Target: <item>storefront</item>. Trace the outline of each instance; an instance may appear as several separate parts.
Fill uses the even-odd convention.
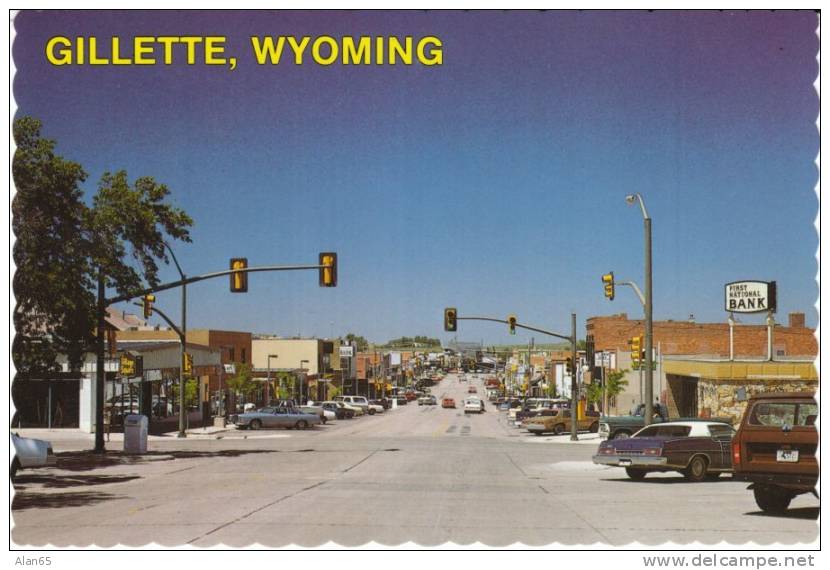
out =
[[[666,380],[666,403],[671,417],[729,417],[735,424],[739,421],[745,409],[748,398],[756,394],[768,392],[787,392],[816,391],[818,387],[818,375],[812,360],[798,359],[775,361],[741,360],[725,360],[672,357],[663,359],[663,369]]]

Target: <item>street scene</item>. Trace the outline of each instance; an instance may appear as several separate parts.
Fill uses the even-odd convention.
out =
[[[761,549],[816,549],[820,529],[817,238],[817,14],[813,12],[552,11],[548,12],[280,11],[23,11],[12,14],[12,189],[13,338],[10,418],[10,535],[13,549],[174,548],[542,547],[656,550],[693,545]]]

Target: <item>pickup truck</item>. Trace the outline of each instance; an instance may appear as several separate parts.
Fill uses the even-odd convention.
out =
[[[799,494],[812,493],[817,496],[816,487],[819,471],[816,455],[818,440],[816,421],[818,417],[818,407],[813,392],[796,393],[769,393],[756,395],[750,399],[739,428],[732,441],[732,460],[735,480],[750,482],[757,505],[764,512],[779,514],[786,512],[792,499]]]
[[[630,437],[645,426],[644,417],[645,404],[640,404],[633,408],[630,415],[624,416],[601,416],[599,430],[600,437],[604,439],[621,439]],[[707,421],[732,424],[732,420],[728,418],[707,418],[703,419],[694,417],[676,418],[669,418],[668,410],[664,404],[654,404],[654,416],[651,423],[658,423],[672,421],[678,422],[699,421]]]
[[[644,418],[645,404],[639,404],[632,410],[630,415],[624,416],[602,416],[600,420],[599,431],[600,438],[611,439],[620,439],[629,437],[645,426]],[[662,404],[655,404],[653,423],[668,421],[669,417],[667,408]]]

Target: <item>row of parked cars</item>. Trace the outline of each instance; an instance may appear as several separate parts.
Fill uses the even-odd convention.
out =
[[[818,406],[813,393],[767,393],[751,397],[737,431],[729,422],[702,420],[665,421],[657,418],[655,423],[639,430],[630,437],[619,437],[602,442],[593,460],[597,464],[623,467],[630,478],[640,481],[650,472],[676,471],[683,474],[689,481],[696,482],[716,479],[725,473],[733,473],[733,480],[748,481],[758,507],[764,512],[781,513],[787,510],[792,499],[801,494],[812,493],[818,497],[815,488],[819,473],[816,457],[818,438],[816,425]]]
[[[230,421],[240,429],[250,429],[255,430],[266,428],[306,429],[333,420],[343,420],[366,415],[373,415],[382,413],[392,405],[390,399],[370,400],[363,396],[340,396],[328,401],[310,401],[305,405],[299,405],[289,400],[278,401],[275,405],[267,406],[240,414],[231,415]]]

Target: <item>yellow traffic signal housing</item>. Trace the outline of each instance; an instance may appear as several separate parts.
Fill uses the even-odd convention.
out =
[[[193,355],[189,353],[183,353],[183,360],[182,364],[183,368],[183,372],[186,374],[192,374],[193,366]]]
[[[516,328],[517,318],[515,315],[511,314],[512,315],[508,315],[507,319],[509,327],[509,331],[511,335],[515,335],[516,333]]]
[[[573,360],[571,357],[567,357],[566,360],[566,372],[569,376],[573,374]]]
[[[324,266],[319,269],[319,285],[322,287],[336,287],[337,283],[337,254],[334,252],[323,252],[319,254],[319,265]]]
[[[615,286],[614,275],[612,271],[607,274],[602,275],[602,281],[604,285],[604,293],[606,298],[613,301],[615,296]]]
[[[152,314],[153,310],[153,304],[155,300],[155,295],[148,294],[143,296],[143,315],[145,319],[149,318]]]
[[[631,361],[637,363],[641,360],[642,354],[641,355],[642,340],[642,336],[636,336],[631,339]]]
[[[247,272],[243,271],[239,271],[230,274],[230,291],[233,293],[246,293],[248,290]],[[248,262],[247,258],[232,258],[230,261],[230,270],[248,269]]]
[[[457,331],[457,310],[454,308],[445,308],[444,313],[444,327],[445,331],[452,332]]]

